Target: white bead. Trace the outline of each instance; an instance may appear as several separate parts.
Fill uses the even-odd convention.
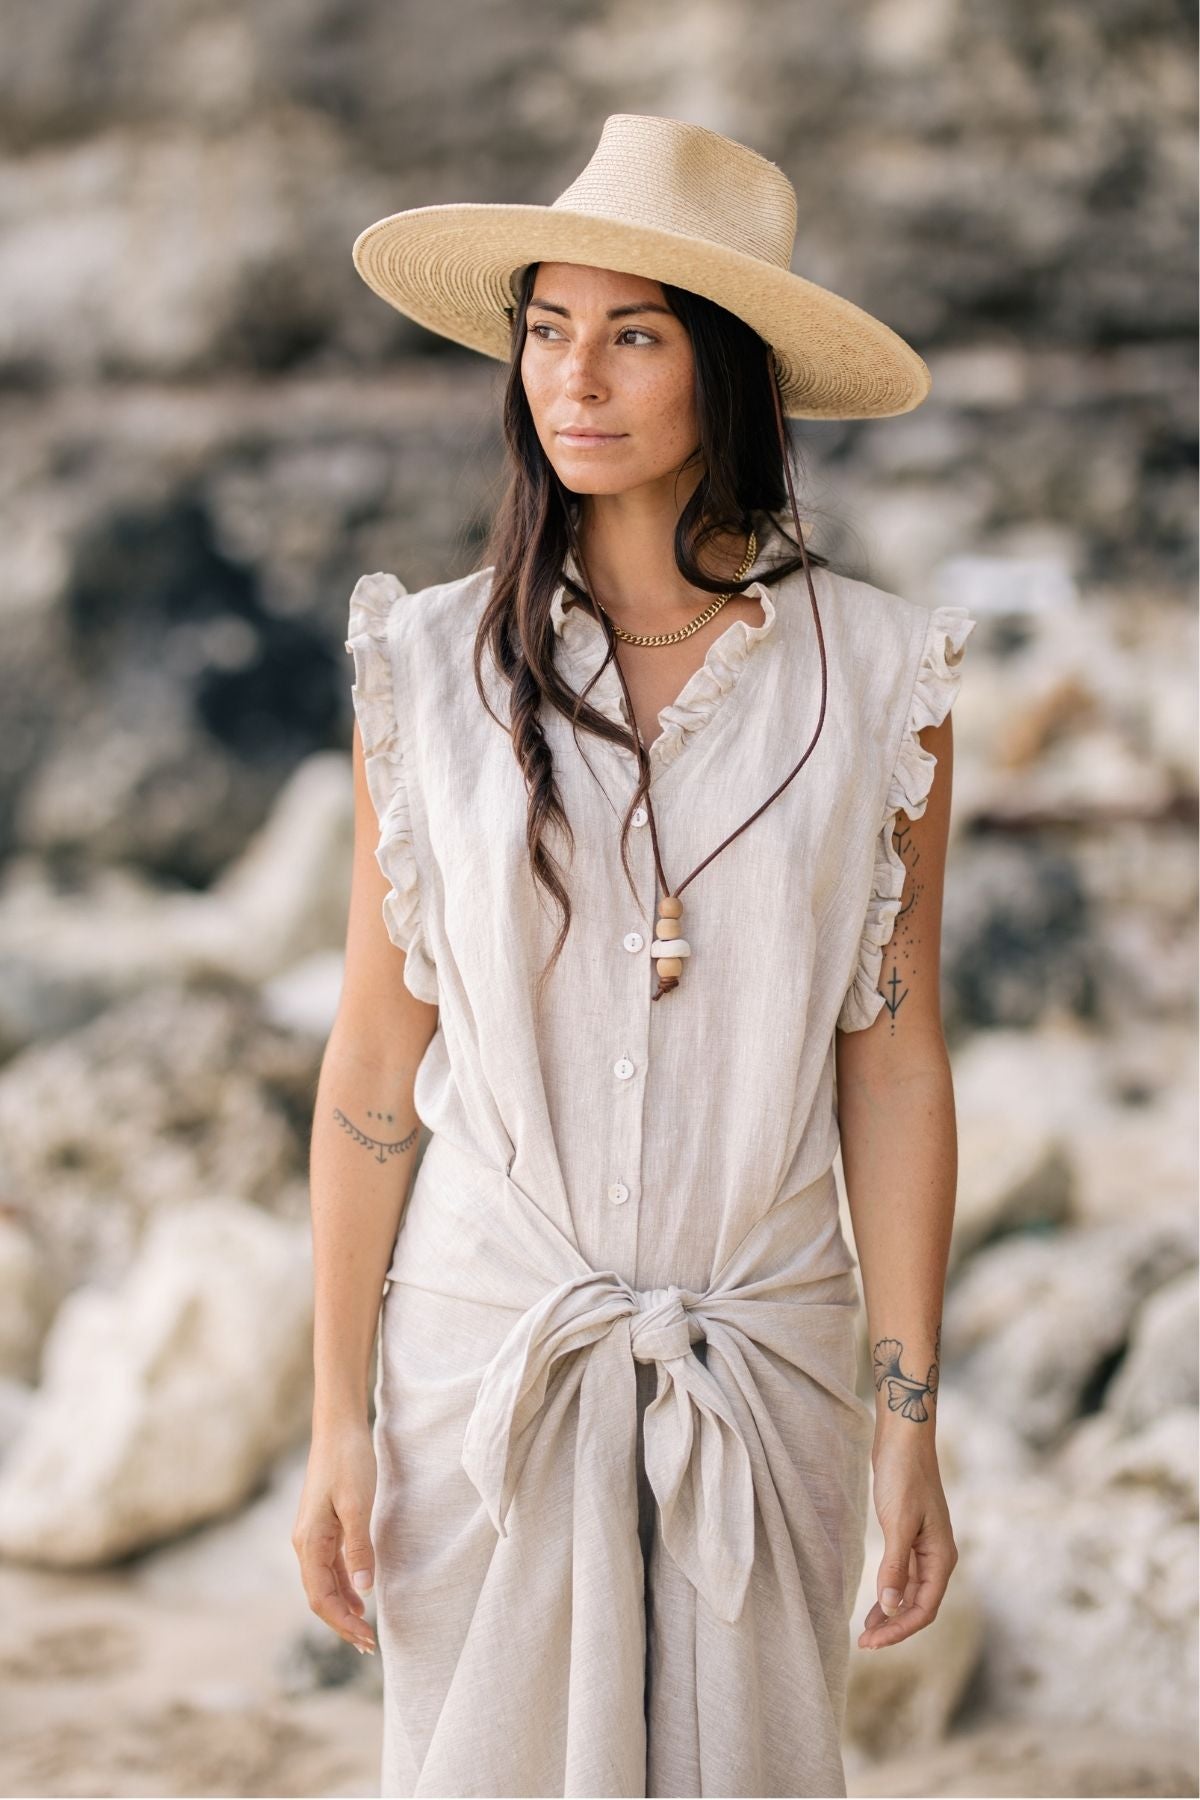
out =
[[[691,948],[685,939],[656,939],[652,942],[650,951],[651,957],[655,959],[673,956],[686,957],[691,954]]]

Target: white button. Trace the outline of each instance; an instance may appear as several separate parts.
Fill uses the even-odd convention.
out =
[[[643,935],[636,931],[628,932],[623,940],[624,947],[630,952],[640,951],[644,943]]]
[[[634,1065],[628,1057],[622,1057],[613,1066],[613,1071],[616,1076],[622,1079],[627,1079],[634,1074]]]
[[[629,1190],[623,1182],[618,1181],[611,1184],[608,1189],[608,1198],[615,1204],[624,1203],[628,1198]]]
[[[646,825],[648,818],[647,808],[640,804],[634,810],[632,816],[632,824],[639,827]]]

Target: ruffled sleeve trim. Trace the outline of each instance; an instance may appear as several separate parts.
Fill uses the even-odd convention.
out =
[[[429,949],[422,919],[419,873],[413,841],[410,803],[396,703],[395,673],[388,625],[394,604],[409,591],[393,574],[382,572],[361,576],[351,595],[346,650],[353,656],[355,679],[351,692],[363,746],[367,786],[381,831],[374,855],[389,884],[382,911],[390,940],[405,952],[403,979],[410,992],[428,1004],[438,1004],[436,967]]]
[[[938,758],[919,742],[918,731],[944,721],[961,685],[961,668],[967,639],[978,622],[960,605],[945,605],[932,609],[897,758],[889,780],[883,819],[875,839],[871,890],[853,978],[842,1003],[837,1023],[844,1032],[870,1027],[885,1002],[878,985],[884,947],[890,941],[901,903],[906,867],[893,842],[895,820],[902,809],[912,820],[924,816]]]

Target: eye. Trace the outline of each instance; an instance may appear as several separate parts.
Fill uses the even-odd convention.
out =
[[[618,335],[618,340],[632,334],[646,339],[652,343],[657,341],[651,333],[643,328],[633,327],[625,327]],[[557,329],[543,320],[529,327],[528,335],[540,337],[543,332],[553,332]],[[547,338],[542,337],[541,341],[551,341]]]

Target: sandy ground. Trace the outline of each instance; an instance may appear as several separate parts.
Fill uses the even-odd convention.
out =
[[[334,1635],[308,1608],[290,1539],[307,1451],[284,1460],[264,1493],[238,1514],[108,1571],[52,1572],[0,1563],[0,1793],[9,1796],[378,1796],[383,1686],[376,1657],[362,1657]]]
[[[260,1594],[201,1606],[155,1599],[125,1573],[58,1575],[1,1567],[0,1580],[0,1793],[12,1796],[377,1796],[382,1698],[377,1667],[304,1624],[295,1606],[264,1603]],[[1196,1796],[1195,1742],[1126,1738],[1088,1730],[997,1724],[870,1770],[850,1768],[849,1794],[859,1800],[872,1796]],[[341,1686],[313,1686],[342,1672]]]
[[[14,1795],[379,1795],[381,1706],[377,1672],[349,1648],[348,1685],[287,1692],[303,1681],[302,1656],[281,1654],[281,1617],[254,1596],[232,1617],[229,1604],[179,1606],[148,1597],[125,1575],[54,1575],[2,1568],[0,1584],[0,1791]]]
[[[100,1573],[58,1573],[0,1564],[0,1795],[9,1796],[307,1797],[378,1796],[383,1683],[377,1661],[346,1647],[308,1610],[289,1538],[303,1471],[303,1453],[284,1464],[265,1493],[239,1514],[129,1563]],[[884,1796],[1097,1797],[1198,1796],[1195,1736],[1157,1733],[1140,1739],[1082,1727],[1035,1725],[998,1722],[953,1736],[934,1749],[872,1766],[847,1751],[848,1791],[853,1800]]]
[[[1135,1800],[1155,1796],[1178,1796],[1191,1800],[1198,1794],[1197,1747],[1194,1734],[1156,1734],[1139,1737],[1088,1726],[1027,1725],[1013,1720],[951,1736],[939,1746],[854,1773],[848,1769],[849,1800],[901,1800],[947,1796],[978,1797],[982,1800],[1046,1800],[1063,1795],[1083,1800]]]
[[[382,1697],[374,1664],[330,1637],[331,1651],[317,1650],[319,1625],[314,1619],[314,1655],[296,1649],[296,1621],[292,1608],[264,1604],[260,1595],[197,1606],[154,1599],[123,1573],[57,1575],[2,1567],[0,1571],[0,1787],[5,1796],[377,1796]],[[320,1664],[328,1681],[346,1661],[344,1686],[312,1686]]]

